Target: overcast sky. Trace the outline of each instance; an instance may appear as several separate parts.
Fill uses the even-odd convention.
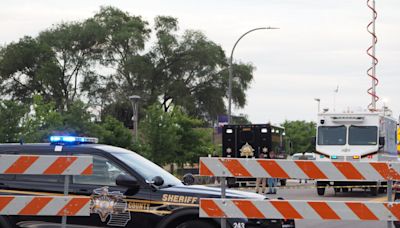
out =
[[[280,123],[286,120],[315,120],[318,105],[314,98],[321,98],[321,107],[334,108],[334,91],[338,85],[339,89],[336,98],[336,112],[351,109],[365,109],[371,100],[366,92],[372,81],[367,77],[366,72],[372,61],[365,53],[372,39],[365,29],[371,18],[371,11],[367,8],[365,0],[203,0],[109,0],[71,0],[67,1],[49,0],[16,0],[10,1],[0,0],[0,45],[15,41],[25,35],[35,36],[42,30],[63,21],[82,20],[92,16],[100,7],[109,5],[117,7],[134,15],[139,15],[151,23],[156,15],[167,15],[179,18],[180,30],[191,29],[201,30],[213,41],[221,45],[228,55],[234,43],[243,33],[255,27],[270,26],[279,27],[281,30],[261,30],[250,34],[240,41],[234,53],[234,60],[252,63],[256,68],[251,88],[247,92],[247,105],[242,109],[234,109],[233,114],[246,113],[253,123]],[[376,28],[378,37],[377,56],[380,62],[377,67],[377,75],[380,81],[376,91],[381,98],[377,106],[382,107],[384,98],[397,119],[400,111],[400,104],[397,100],[400,90],[400,0],[383,0],[376,3],[378,18]]]

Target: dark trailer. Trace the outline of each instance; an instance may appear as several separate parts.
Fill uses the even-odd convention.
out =
[[[286,159],[287,155],[286,150],[285,128],[276,126],[269,124],[246,124],[244,125],[224,125],[222,135],[222,157],[245,158],[271,158],[270,155],[273,154],[275,159]],[[237,184],[245,185],[254,184],[255,178],[239,178],[235,179],[229,179],[228,184],[230,186]],[[286,180],[281,180],[282,185],[286,185]]]

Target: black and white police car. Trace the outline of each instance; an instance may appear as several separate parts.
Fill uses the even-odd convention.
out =
[[[51,143],[19,144],[0,144],[0,154],[49,155],[64,155],[85,156],[89,155],[93,157],[93,174],[89,176],[70,176],[69,184],[70,194],[92,196],[92,205],[103,210],[92,210],[90,217],[68,217],[68,227],[107,227],[172,228],[211,228],[220,226],[220,219],[209,219],[199,218],[198,204],[200,198],[219,198],[221,193],[219,188],[193,185],[187,185],[165,170],[134,152],[122,148],[94,143],[81,137],[51,136]],[[56,175],[0,175],[0,195],[15,194],[49,195],[63,193],[64,183],[64,177]],[[0,227],[5,228],[23,227],[36,228],[60,227],[61,217],[43,216],[0,216]],[[262,227],[294,227],[294,220],[263,220],[227,219],[228,227],[237,228]],[[264,196],[248,192],[227,190],[227,198],[254,198],[263,199]],[[97,197],[104,194],[110,197]],[[117,207],[113,207],[109,205],[124,205]]]

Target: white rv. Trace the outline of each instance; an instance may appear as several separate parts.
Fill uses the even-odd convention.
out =
[[[317,160],[348,161],[382,161],[397,160],[396,138],[397,132],[397,121],[385,112],[366,112],[364,113],[322,113],[318,114],[316,141],[316,146]],[[338,181],[332,180],[324,181],[316,180],[318,195],[324,195],[326,186],[334,186],[336,192],[342,191],[345,192],[354,187],[360,186],[370,186],[371,193],[375,195],[380,191],[385,191],[380,185],[387,184],[374,181]]]

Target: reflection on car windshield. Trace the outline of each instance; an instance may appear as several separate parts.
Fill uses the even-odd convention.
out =
[[[322,126],[318,127],[318,145],[345,145],[346,143],[346,128],[343,124],[342,126]]]
[[[182,182],[174,176],[162,168],[141,156],[131,151],[127,150],[121,149],[121,151],[127,151],[122,153],[118,152],[112,154],[120,160],[129,166],[144,178],[145,180],[150,181],[156,176],[161,176],[164,180],[164,186],[171,186],[182,185]]]
[[[353,125],[349,127],[349,145],[377,145],[377,127],[375,126],[353,126]]]

